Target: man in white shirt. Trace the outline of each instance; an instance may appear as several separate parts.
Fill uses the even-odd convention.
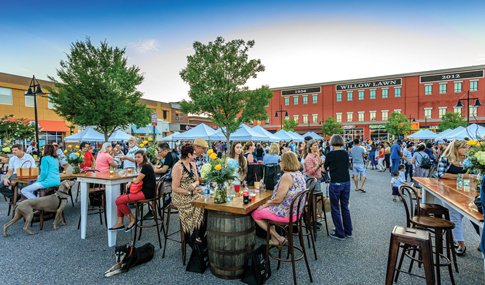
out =
[[[124,161],[123,166],[124,169],[131,168],[135,169],[136,168],[135,157],[135,153],[140,149],[137,145],[137,141],[135,137],[131,137],[128,142],[128,151],[126,155],[122,155],[118,156]]]
[[[63,169],[65,172],[69,168],[69,164],[67,162],[65,158],[65,156],[62,150],[57,143],[53,143],[52,145],[56,148],[56,153],[58,157],[59,164]]]
[[[9,169],[4,180],[0,185],[0,193],[12,201],[14,193],[9,187],[15,185],[15,182],[11,182],[11,178],[17,178],[17,168],[23,167],[24,168],[29,168],[36,167],[34,158],[30,155],[25,153],[22,144],[14,144],[12,147],[12,153],[15,155],[9,158]]]

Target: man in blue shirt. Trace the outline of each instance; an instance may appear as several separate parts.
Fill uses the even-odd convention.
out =
[[[391,157],[390,155],[391,163],[391,177],[394,170],[398,170],[399,163],[401,159],[402,155],[402,147],[401,149],[402,142],[401,140],[397,140],[397,142],[391,146]]]

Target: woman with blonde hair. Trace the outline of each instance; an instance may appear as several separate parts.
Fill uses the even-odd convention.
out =
[[[249,141],[244,145],[243,153],[244,151],[244,156],[249,164],[255,162],[254,158],[253,153],[255,149],[255,145],[253,142]]]
[[[279,158],[280,160],[279,149],[279,145],[276,143],[272,143],[270,147],[269,148],[269,154],[265,155],[263,158],[263,164],[279,163],[278,162]]]
[[[469,146],[465,140],[456,140],[451,142],[439,160],[437,171],[432,177],[446,179],[457,179],[458,175],[468,180],[469,176],[463,166],[463,162],[467,156],[466,152]],[[456,254],[460,256],[464,255],[466,251],[466,248],[463,236],[462,223],[463,215],[446,204],[443,206],[449,209],[450,221],[454,223],[455,227],[452,231],[454,239],[458,244],[458,248],[456,250]]]

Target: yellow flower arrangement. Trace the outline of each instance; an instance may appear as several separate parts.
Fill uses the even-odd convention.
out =
[[[148,141],[150,141],[150,142],[154,140],[150,137],[148,137]]]
[[[467,143],[468,145],[473,146],[477,144],[477,140],[469,140]]]
[[[6,140],[7,143],[10,143],[10,140]]]
[[[75,148],[78,149],[79,149],[79,145],[76,145]]]
[[[146,139],[144,142],[143,140],[143,144],[146,144],[144,145],[148,144],[148,142]]]
[[[73,145],[68,145],[69,148],[73,147],[71,146]]]
[[[211,155],[213,153],[213,149],[209,149],[207,152],[207,155]]]
[[[149,133],[146,133],[145,136],[149,136]]]
[[[64,153],[67,153],[67,150],[64,150]]]
[[[81,154],[79,153],[75,153],[76,156],[79,156]]]
[[[220,169],[221,171],[221,167],[222,168],[220,164],[217,164],[214,168],[214,169],[219,171]]]
[[[142,143],[138,145],[140,146],[138,147],[143,148],[144,146],[144,144]]]
[[[209,155],[210,159],[211,159],[213,160],[217,158],[217,154],[215,153],[213,153]]]

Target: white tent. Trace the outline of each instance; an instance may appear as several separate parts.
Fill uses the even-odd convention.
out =
[[[201,123],[195,127],[183,133],[180,133],[176,135],[174,134],[172,135],[172,139],[175,140],[179,140],[183,141],[188,140],[194,140],[197,138],[201,138],[207,140],[209,140],[209,136],[215,133],[216,131],[203,123]]]
[[[292,134],[287,132],[283,130],[277,131],[274,135],[278,137],[282,140],[289,142],[289,141],[293,140],[297,142],[300,142],[304,140],[299,138],[298,138],[293,135]]]
[[[303,135],[303,139],[304,138],[307,136],[313,137],[312,138],[312,139],[321,140],[324,138],[315,133],[311,131]]]
[[[435,140],[439,140],[445,138],[445,136],[449,134],[455,130],[452,129],[448,129],[444,131],[438,134],[438,135],[435,139]]]
[[[465,127],[460,126],[456,128],[444,135],[440,135],[439,138],[442,139],[448,139],[448,138],[453,136],[459,133],[464,130],[465,130]]]
[[[269,138],[268,139],[267,141],[272,142],[279,142],[281,139],[268,131],[260,126],[259,125],[252,128],[252,129],[257,132],[261,134],[265,135]]]
[[[106,141],[104,135],[90,128],[86,128],[86,129],[80,132],[64,138],[65,141],[75,141],[80,142],[87,141],[85,142],[91,141],[102,142]]]
[[[176,140],[172,137],[177,135],[181,133],[180,132],[176,132],[172,134],[161,139],[163,141],[174,141]]]
[[[231,141],[267,141],[269,140],[268,135],[264,134],[257,131],[244,124],[240,124],[239,129],[237,130],[233,133],[231,133],[230,138]],[[210,137],[211,140],[217,140],[224,141],[227,139],[226,138],[222,132],[222,129],[219,129],[212,135]]]
[[[458,140],[466,138],[473,139],[481,139],[484,135],[485,137],[485,127],[480,126],[476,124],[472,124],[463,130],[459,132],[455,132],[449,136],[446,137],[447,139],[452,140]]]
[[[301,135],[295,132],[291,131],[289,131],[289,133],[296,137],[296,138],[304,140],[304,136]]]
[[[417,132],[412,135],[408,136],[409,139],[433,139],[437,137],[438,135],[435,133],[429,130],[425,129],[426,130],[421,130]]]
[[[108,139],[109,142],[114,141],[128,141],[132,136],[120,130],[117,130],[110,135]]]

